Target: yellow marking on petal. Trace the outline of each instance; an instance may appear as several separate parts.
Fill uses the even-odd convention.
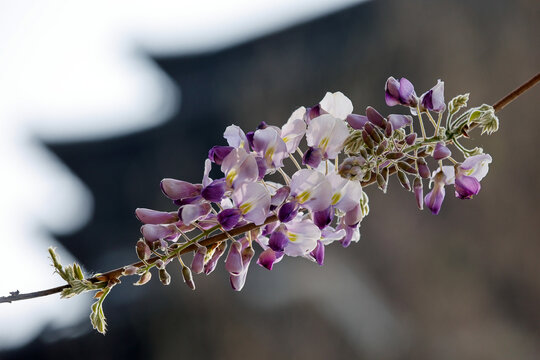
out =
[[[474,171],[474,167],[473,169],[465,170],[464,173],[468,176],[470,176]]]
[[[311,196],[311,194],[309,190],[305,190],[307,191],[304,191],[297,196],[297,200],[301,203],[303,203],[307,201]]]
[[[252,210],[253,206],[254,205],[250,202],[248,202],[241,204],[239,207],[243,215],[244,214],[245,214]]]
[[[232,169],[227,175],[226,177],[226,181],[228,185],[231,185],[236,178],[238,174],[237,173],[236,169]]]
[[[340,200],[342,197],[341,193],[336,193],[332,196],[331,201],[332,201],[331,203],[332,205],[336,205]]]
[[[265,158],[270,159],[271,159],[274,153],[275,149],[273,147],[269,147],[271,148],[268,148],[265,154]]]
[[[298,235],[296,234],[290,233],[292,232],[287,232],[287,236],[291,242],[296,242],[298,239]]]
[[[319,148],[325,152],[329,142],[329,137],[326,137],[322,139],[319,144]]]
[[[282,138],[282,140],[286,143],[291,140],[290,139],[290,138],[286,136],[286,137]]]

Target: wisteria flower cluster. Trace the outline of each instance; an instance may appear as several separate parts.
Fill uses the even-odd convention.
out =
[[[319,103],[310,107],[298,107],[281,127],[262,123],[253,131],[246,132],[234,124],[226,128],[224,135],[227,144],[216,145],[209,150],[201,182],[196,184],[169,178],[163,179],[160,184],[163,194],[171,200],[171,209],[164,211],[142,208],[136,209],[136,216],[143,224],[141,228],[142,237],[135,246],[140,262],[125,267],[99,281],[79,284],[80,291],[97,290],[97,302],[93,305],[91,318],[94,329],[105,332],[105,319],[102,308],[103,299],[123,275],[139,275],[136,285],[142,285],[151,280],[151,268],[156,268],[161,282],[167,286],[172,280],[166,268],[175,258],[180,262],[185,283],[195,290],[193,274],[213,272],[222,256],[226,254],[224,263],[233,289],[239,291],[244,287],[251,262],[256,257],[257,264],[271,271],[285,256],[305,258],[323,266],[326,246],[338,241],[344,247],[360,240],[360,224],[369,212],[368,196],[364,191],[365,187],[375,183],[383,192],[387,191],[389,176],[395,174],[403,188],[412,193],[419,209],[426,207],[435,215],[440,212],[445,195],[445,187],[453,184],[456,198],[469,199],[478,194],[481,188],[480,182],[487,173],[492,159],[479,148],[468,149],[459,142],[475,127],[481,127],[483,133],[491,134],[499,128],[493,107],[486,105],[466,110],[469,94],[456,96],[447,103],[444,99],[444,82],[440,81],[418,97],[410,80],[390,77],[385,84],[385,99],[388,106],[403,106],[405,111],[384,116],[371,106],[362,114],[354,113],[353,103],[342,92],[327,93]],[[68,282],[83,281],[77,266],[63,268],[51,250],[56,269]],[[182,256],[189,251],[194,252],[190,265],[186,265]],[[73,286],[64,290],[63,296],[77,294]],[[424,121],[431,125],[433,131],[428,135]],[[215,180],[209,176],[219,169],[221,173]],[[453,152],[459,154],[463,161],[453,156]],[[424,195],[424,185],[431,189]]]

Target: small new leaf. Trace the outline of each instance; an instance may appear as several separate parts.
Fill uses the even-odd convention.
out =
[[[462,108],[467,106],[467,103],[469,99],[469,93],[464,94],[456,96],[448,103],[448,110],[450,115],[452,115],[456,113]]]

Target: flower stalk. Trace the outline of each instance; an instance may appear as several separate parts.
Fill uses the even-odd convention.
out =
[[[454,185],[456,198],[470,199],[480,191],[480,180],[486,175],[491,157],[478,148],[469,151],[457,141],[479,125],[487,135],[497,131],[499,123],[495,114],[540,81],[540,73],[493,105],[483,105],[464,112],[454,119],[456,114],[466,107],[468,94],[455,97],[447,105],[444,101],[444,84],[440,79],[433,88],[418,97],[411,82],[404,78],[388,78],[385,88],[387,106],[405,106],[420,124],[421,134],[414,133],[413,119],[410,115],[392,114],[385,117],[369,106],[364,115],[354,114],[352,102],[340,92],[328,93],[316,106],[297,109],[282,128],[261,123],[255,131],[246,133],[236,126],[229,126],[224,134],[229,146],[216,146],[210,150],[201,185],[173,179],[164,179],[161,184],[162,192],[179,208],[175,213],[137,208],[137,217],[145,224],[141,227],[142,237],[137,244],[139,262],[90,277],[85,278],[79,265],[62,266],[53,248],[49,250],[55,270],[68,284],[24,295],[16,291],[0,298],[0,302],[9,302],[61,293],[61,297],[70,297],[86,291],[96,291],[97,301],[92,305],[90,319],[95,330],[105,334],[106,324],[103,309],[104,299],[123,276],[140,275],[137,285],[143,285],[151,279],[151,268],[158,267],[161,281],[166,285],[171,281],[165,267],[178,257],[186,284],[194,290],[193,274],[212,272],[230,241],[231,245],[226,262],[233,290],[240,290],[244,285],[251,260],[256,254],[253,247],[255,243],[263,250],[256,263],[271,270],[285,255],[303,257],[323,265],[326,246],[338,240],[344,247],[360,238],[359,228],[361,221],[369,212],[368,199],[363,189],[374,183],[386,193],[389,177],[396,173],[403,188],[414,193],[419,210],[425,205],[434,214],[439,213],[445,194],[445,186]],[[265,181],[264,177],[275,172],[282,173],[284,185]],[[297,170],[293,175],[286,174],[282,167],[285,158],[290,158]],[[220,166],[225,177],[214,180],[209,177],[212,164]],[[191,270],[179,256],[196,250]],[[435,130],[429,137],[422,120],[423,112]],[[448,146],[453,146],[465,158],[462,163],[454,159]],[[423,180],[428,178],[435,185],[424,197]],[[436,161],[435,171],[431,174],[427,162],[430,158]],[[448,114],[443,128],[440,120],[446,110]],[[305,136],[307,151],[299,149]],[[190,238],[185,234],[197,230],[197,235]],[[294,158],[294,153],[301,154],[301,163]],[[441,161],[451,161],[451,165],[443,165]],[[438,114],[437,121],[430,112]]]

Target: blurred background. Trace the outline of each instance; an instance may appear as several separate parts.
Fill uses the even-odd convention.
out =
[[[0,290],[3,296],[16,289],[27,292],[63,284],[48,264],[46,247],[56,245],[64,263],[79,261],[88,272],[106,271],[137,260],[133,248],[141,226],[133,214],[136,207],[174,210],[159,190],[159,181],[166,176],[199,183],[208,148],[225,143],[222,132],[232,122],[249,131],[262,121],[280,126],[299,105],[315,105],[327,91],[343,91],[353,102],[357,114],[370,104],[384,114],[401,111],[384,105],[384,81],[390,76],[409,78],[420,94],[434,85],[439,78],[445,81],[446,99],[470,91],[470,105],[491,104],[540,70],[540,2],[533,0],[466,0],[284,1],[261,2],[234,1],[218,6],[216,2],[94,2],[90,4],[62,1],[22,2],[0,1],[0,104],[1,214]],[[482,191],[472,202],[454,199],[450,188],[439,217],[416,209],[414,197],[393,180],[385,197],[374,186],[369,188],[371,214],[362,222],[360,242],[345,249],[336,244],[328,248],[323,268],[299,259],[285,259],[270,272],[252,263],[243,292],[232,291],[222,264],[210,277],[196,276],[197,292],[184,286],[179,267],[169,288],[154,280],[143,288],[131,286],[129,277],[111,293],[104,305],[110,327],[106,337],[92,331],[88,318],[91,296],[59,301],[58,295],[0,306],[0,359],[102,358],[163,359],[178,357],[201,359],[255,358],[260,359],[536,359],[540,356],[539,191],[536,135],[539,131],[540,86],[535,88],[500,112],[501,130],[490,138],[473,132],[471,145],[480,146],[494,158],[488,175],[482,182]]]

